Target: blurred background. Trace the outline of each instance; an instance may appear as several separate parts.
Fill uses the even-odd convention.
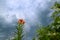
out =
[[[37,28],[38,30],[40,23],[41,25],[45,25],[45,26],[49,24],[51,22],[51,18],[50,17],[53,11],[52,9],[51,11],[51,7],[55,4],[53,3],[57,0],[0,0],[0,40],[6,40],[7,39],[13,35],[14,35],[14,32],[16,28],[17,24],[17,20],[20,19],[24,19],[26,22],[24,26],[24,31],[25,35],[24,40],[33,40],[31,39],[34,35],[35,37],[35,32]]]

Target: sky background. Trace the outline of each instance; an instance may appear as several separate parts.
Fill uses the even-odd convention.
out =
[[[15,30],[16,24],[18,19],[22,19],[21,18],[25,20],[26,22],[24,26],[24,31],[25,35],[24,40],[31,40],[32,37],[35,36],[35,32],[37,28],[40,28],[36,25],[40,25],[40,24],[44,25],[48,25],[49,24],[51,20],[50,15],[51,17],[52,10],[50,9],[53,5],[55,1],[56,0],[0,0],[0,40],[5,40],[10,37],[11,37],[11,35],[15,34],[13,33]]]

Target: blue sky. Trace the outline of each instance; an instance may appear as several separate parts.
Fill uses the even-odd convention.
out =
[[[48,24],[50,21],[50,15],[52,11],[50,8],[52,7],[55,1],[56,0],[0,0],[0,40],[6,40],[6,39],[9,35],[13,35],[11,33],[15,30],[15,26],[16,26],[17,19],[19,19],[23,18],[26,22],[24,29],[25,30],[25,34],[29,34],[25,37],[25,40],[31,40],[31,37],[33,37],[35,33],[35,31],[38,27],[36,26],[40,24],[44,25]],[[32,32],[32,30],[33,30],[33,31]]]

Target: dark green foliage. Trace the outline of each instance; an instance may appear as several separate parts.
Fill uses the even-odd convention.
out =
[[[60,4],[56,2],[55,3],[54,7],[55,5],[55,7],[60,9]]]
[[[56,2],[55,3],[55,4],[52,8],[54,11],[51,17],[52,17],[53,20],[52,23],[45,27],[41,26],[43,27],[38,30],[37,31],[38,36],[37,34],[38,38],[38,40],[60,40],[60,4]]]
[[[34,38],[31,40],[35,40],[35,36]]]

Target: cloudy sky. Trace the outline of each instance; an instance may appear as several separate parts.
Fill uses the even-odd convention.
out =
[[[26,21],[25,28],[24,26],[25,34],[27,34],[27,36],[25,36],[25,40],[31,40],[31,39],[34,35],[35,34],[35,30],[38,28],[37,25],[42,24],[42,25],[46,25],[50,23],[48,22],[52,21],[50,20],[50,16],[52,12],[52,10],[50,9],[53,5],[55,1],[56,0],[0,0],[0,40],[7,40],[5,39],[9,37],[8,36],[12,35],[13,31],[15,31],[15,28],[17,20],[22,18],[23,19]],[[32,30],[33,30],[33,31],[32,32]]]

